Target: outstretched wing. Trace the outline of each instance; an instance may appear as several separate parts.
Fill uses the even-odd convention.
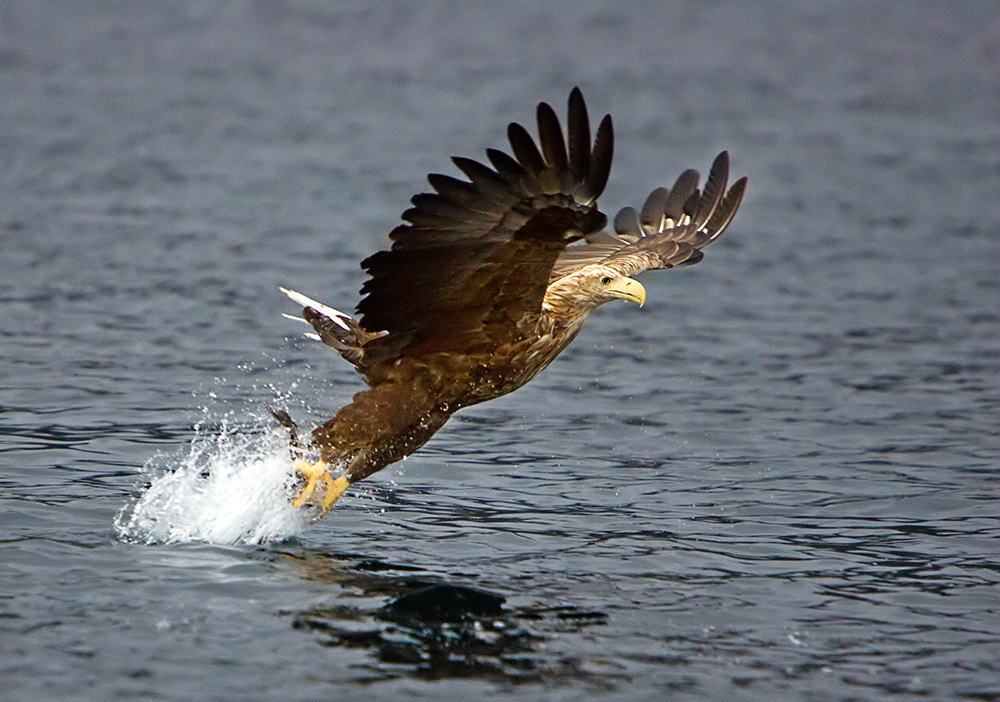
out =
[[[747,179],[742,177],[726,192],[729,170],[729,154],[724,151],[715,159],[703,191],[698,190],[699,173],[690,169],[681,174],[671,189],[658,188],[650,194],[641,212],[630,207],[620,210],[614,221],[615,234],[601,232],[586,238],[586,243],[568,247],[560,256],[551,274],[551,280],[556,280],[594,263],[608,266],[629,277],[650,269],[668,268],[697,263],[704,256],[700,250],[719,237],[730,223],[742,200]]]
[[[486,152],[492,167],[463,157],[452,159],[469,181],[433,173],[427,178],[436,192],[417,195],[402,218],[407,222],[390,233],[393,246],[361,262],[370,275],[361,292],[365,296],[359,304],[360,324],[369,333],[387,332],[364,345],[365,365],[388,363],[403,355],[443,352],[467,353],[490,348],[517,337],[520,330],[534,326],[554,263],[567,244],[604,228],[607,219],[596,207],[596,200],[607,184],[613,149],[611,116],[604,116],[591,146],[589,118],[581,92],[574,88],[569,97],[567,139],[552,108],[544,102],[537,107],[540,150],[525,128],[513,123],[507,129],[513,156],[491,148]]]

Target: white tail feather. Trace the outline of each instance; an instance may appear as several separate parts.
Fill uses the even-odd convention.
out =
[[[331,320],[346,330],[350,331],[350,328],[344,320],[352,318],[349,315],[323,304],[300,293],[280,286],[279,289],[294,301],[305,307],[310,307]],[[299,318],[284,315],[293,319]]]

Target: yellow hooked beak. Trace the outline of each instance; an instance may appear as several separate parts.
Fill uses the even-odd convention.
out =
[[[626,277],[623,277],[612,280],[606,289],[616,296],[639,304],[642,308],[646,299],[646,292],[643,286],[637,281],[631,278]]]

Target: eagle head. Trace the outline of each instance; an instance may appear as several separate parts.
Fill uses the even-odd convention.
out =
[[[635,279],[622,275],[610,267],[602,266],[591,266],[579,282],[578,294],[585,298],[595,307],[615,299],[622,299],[636,303],[642,306],[646,299],[646,292],[643,286]]]

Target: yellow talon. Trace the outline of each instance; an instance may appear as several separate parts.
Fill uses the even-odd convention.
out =
[[[319,461],[313,464],[307,462],[303,460],[298,460],[293,467],[293,470],[305,477],[307,481],[301,492],[292,502],[294,507],[299,508],[303,506],[309,499],[315,491],[320,482],[328,482],[330,477],[327,465],[324,461]]]
[[[342,475],[331,482],[327,482],[326,492],[323,499],[321,516],[329,512],[338,499],[342,496],[349,486],[350,483],[346,475]]]
[[[307,482],[298,496],[292,500],[292,505],[299,509],[310,500],[317,488],[321,485],[323,494],[321,516],[326,514],[349,487],[350,483],[346,475],[342,475],[335,479],[330,475],[328,464],[321,460],[311,464],[301,460],[296,462],[294,470],[304,476]]]

